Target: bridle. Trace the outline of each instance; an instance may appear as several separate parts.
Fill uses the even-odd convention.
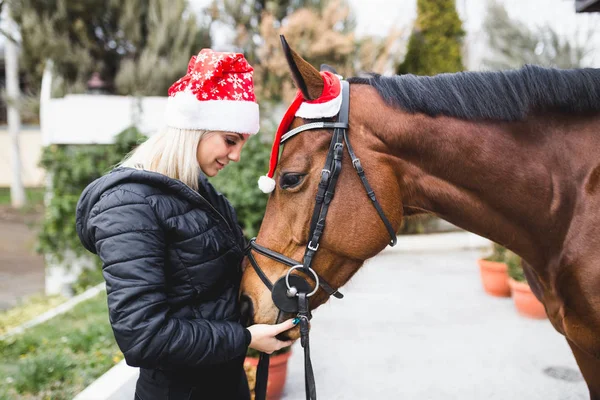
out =
[[[349,123],[349,82],[341,80],[342,102],[336,122],[315,122],[302,125],[285,133],[281,139],[282,143],[302,132],[317,129],[333,129],[333,134],[318,187],[309,232],[309,238],[302,263],[296,261],[256,243],[256,238],[251,239],[245,251],[252,266],[261,280],[271,292],[273,302],[281,312],[296,313],[300,321],[301,344],[304,349],[305,361],[305,387],[307,400],[316,400],[316,390],[310,357],[309,338],[309,321],[311,317],[308,300],[320,287],[329,295],[340,299],[344,296],[336,289],[332,288],[311,266],[325,228],[327,212],[334,195],[342,164],[342,155],[345,142],[354,167],[371,201],[390,236],[390,247],[397,243],[396,233],[383,211],[366,177],[360,161],[354,152],[347,135]],[[262,270],[253,255],[252,250],[264,256],[290,267],[285,276],[280,278],[273,284]],[[261,353],[257,373],[255,392],[255,399],[260,400],[266,398],[266,385],[268,374],[269,355]],[[291,273],[296,270],[301,271],[315,282],[314,288],[300,275]]]

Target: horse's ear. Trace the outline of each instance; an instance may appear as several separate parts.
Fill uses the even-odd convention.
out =
[[[297,87],[302,93],[306,100],[313,100],[318,98],[321,96],[324,86],[323,80],[318,70],[306,61],[293,50],[289,46],[283,35],[280,35],[280,37],[284,53],[294,81]]]
[[[330,72],[334,74],[337,74],[336,70],[331,66],[327,64],[321,64],[320,69],[321,72],[325,71]]]

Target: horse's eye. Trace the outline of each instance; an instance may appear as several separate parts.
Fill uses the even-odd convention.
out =
[[[293,188],[299,185],[303,180],[305,175],[304,174],[292,173],[286,173],[281,176],[280,181],[280,187],[283,189],[288,189]]]

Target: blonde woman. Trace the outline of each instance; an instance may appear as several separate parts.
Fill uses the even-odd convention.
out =
[[[186,75],[173,84],[169,90],[166,115],[167,128],[149,139],[135,150],[113,171],[90,184],[83,193],[77,207],[77,231],[81,241],[88,250],[99,255],[103,263],[103,274],[107,284],[109,316],[116,340],[129,365],[141,367],[136,389],[136,399],[147,400],[170,399],[250,399],[249,391],[242,363],[248,346],[269,353],[291,344],[274,338],[278,334],[294,326],[292,320],[276,325],[253,325],[246,329],[239,322],[238,294],[244,245],[244,240],[233,209],[227,200],[213,188],[206,178],[217,174],[231,162],[239,161],[242,148],[251,135],[257,133],[259,125],[258,108],[253,91],[252,68],[240,53],[218,53],[206,48],[190,60]]]

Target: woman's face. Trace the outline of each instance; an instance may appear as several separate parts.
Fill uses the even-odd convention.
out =
[[[250,135],[223,131],[210,131],[200,141],[197,150],[197,160],[201,169],[206,176],[213,177],[231,161],[235,162],[239,161],[242,148],[245,143],[248,139]]]

